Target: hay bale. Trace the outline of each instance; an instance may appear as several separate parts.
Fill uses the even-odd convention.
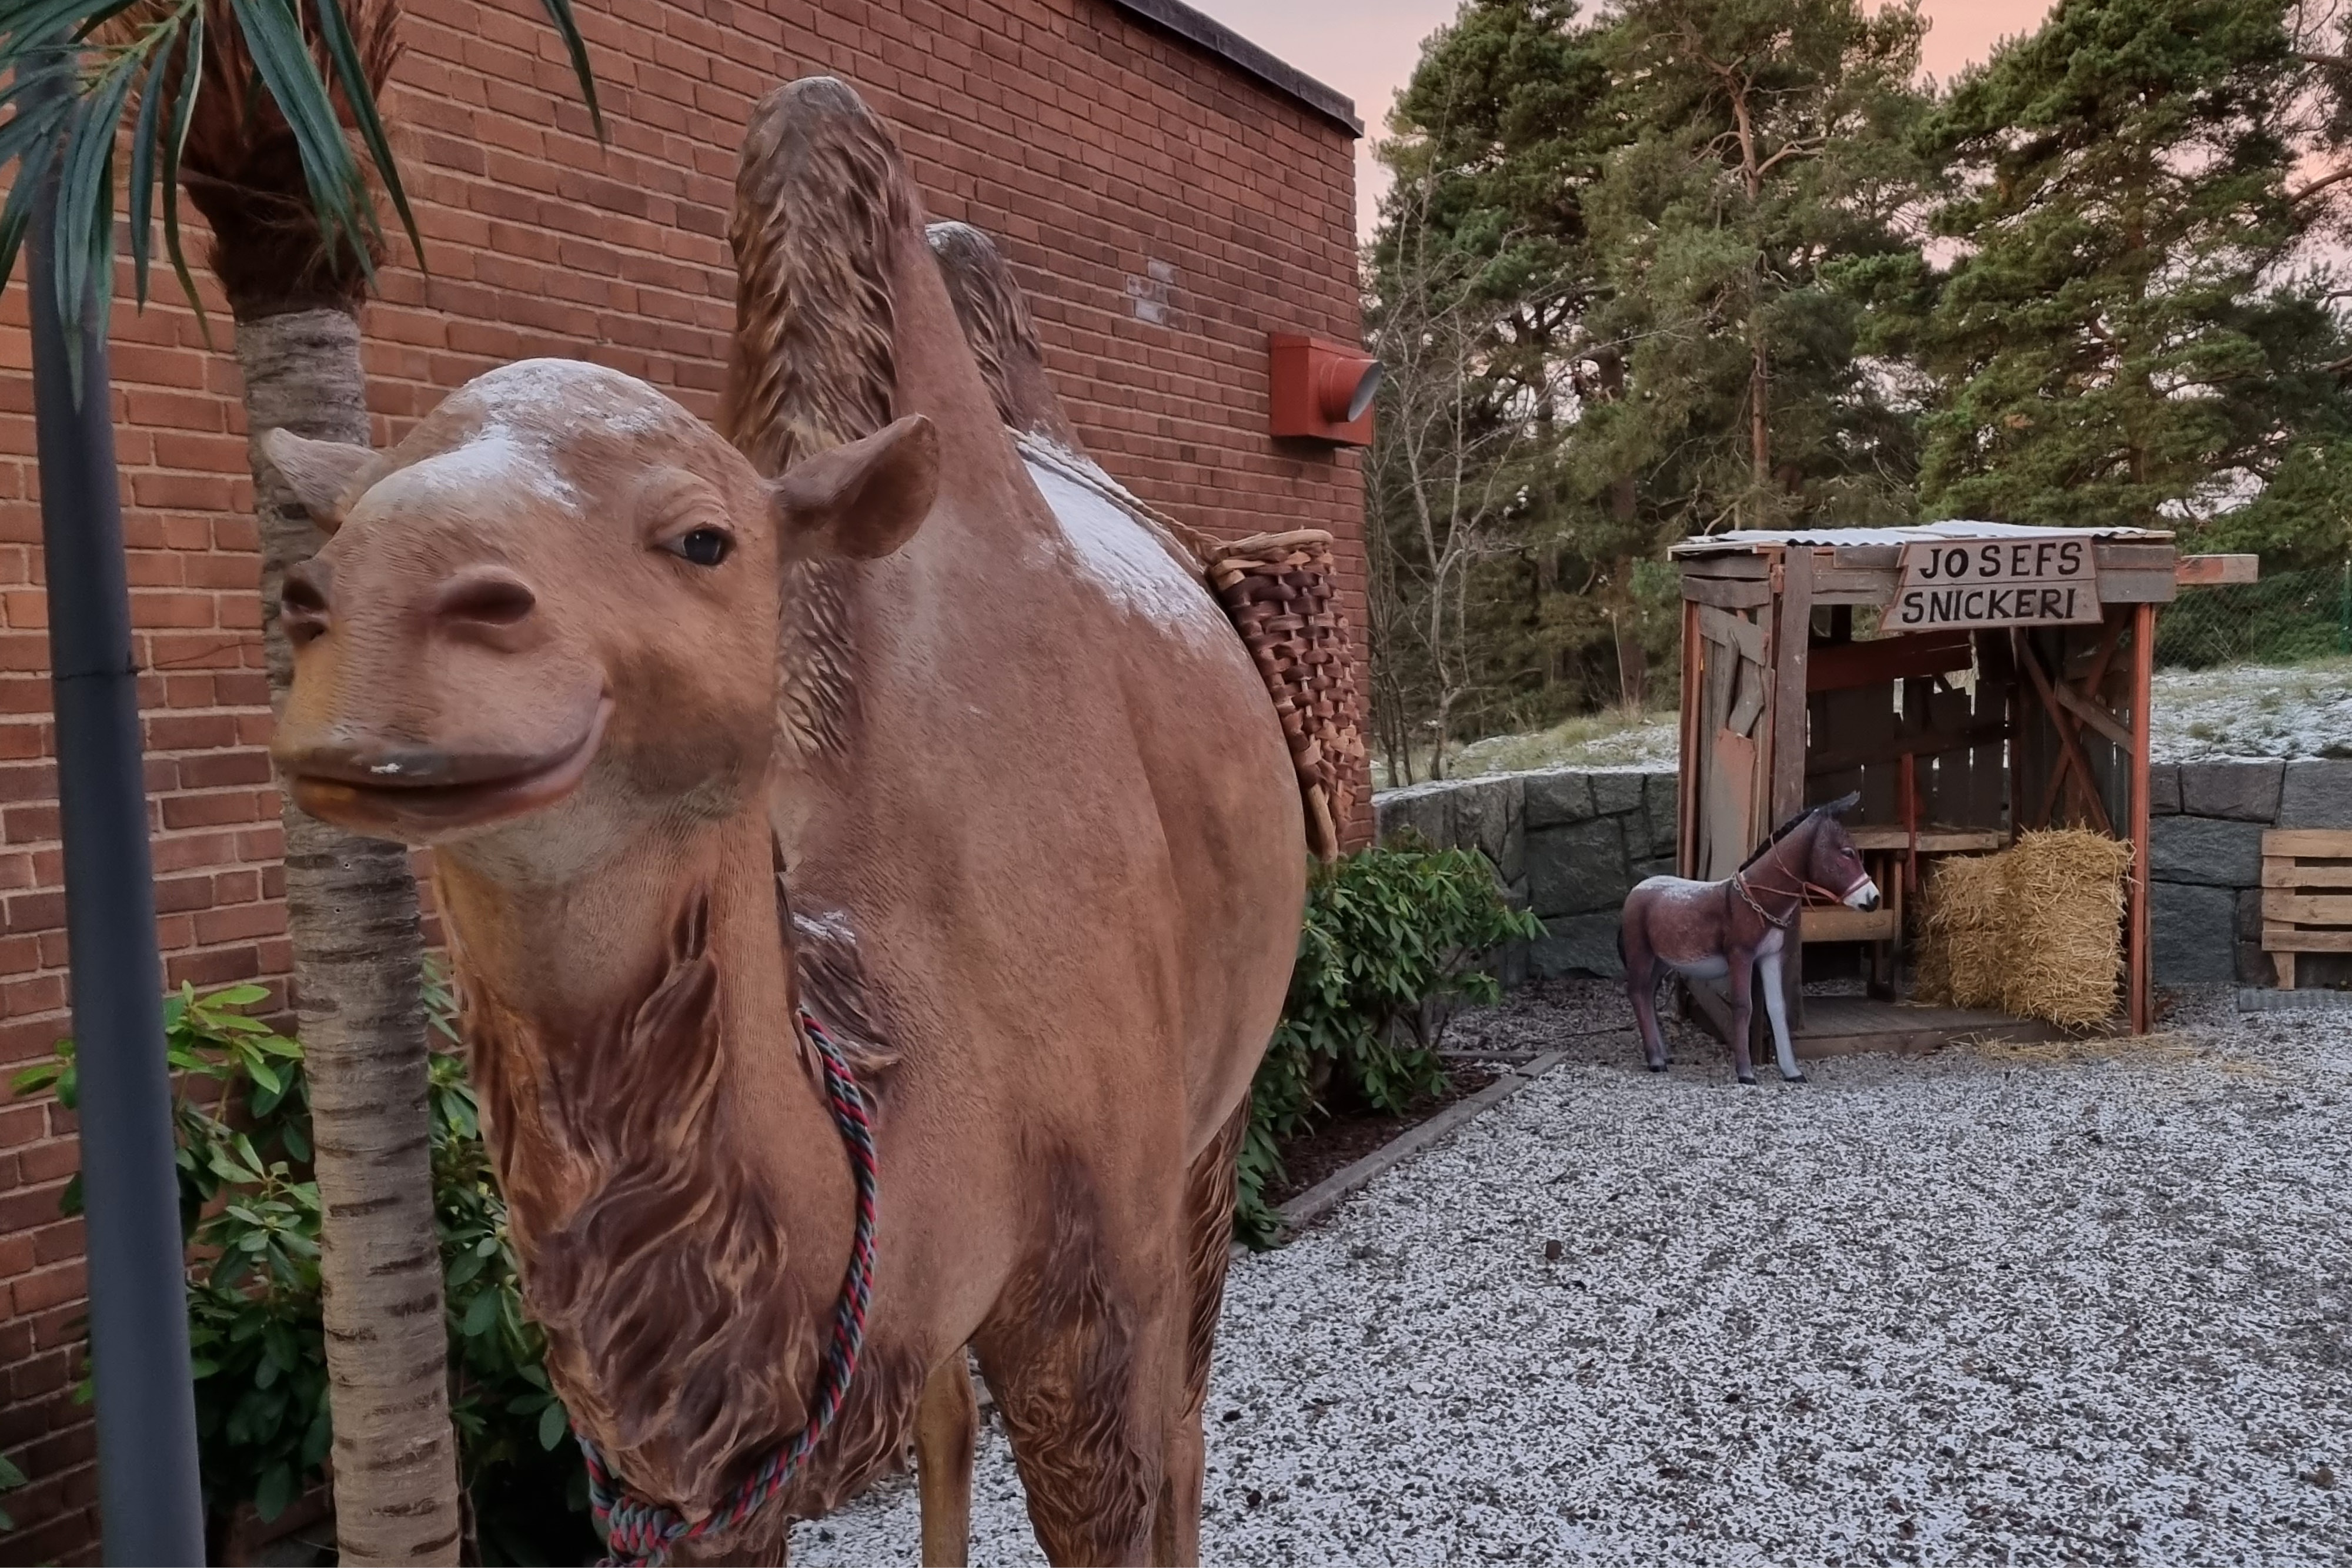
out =
[[[2002,855],[2008,935],[2000,974],[2000,1005],[2009,1012],[2072,1028],[2084,1028],[2106,1019],[2116,1009],[2124,966],[2121,925],[2125,903],[2124,878],[2132,859],[2131,845],[2085,829],[2028,832]]]
[[[1923,999],[1964,1009],[2000,1006],[2006,902],[2000,855],[1947,857],[1937,862],[1923,891],[1923,905],[1916,947],[1918,995]]]
[[[1996,855],[1945,858],[1937,863],[1925,886],[1914,946],[1916,996],[1923,1000],[1966,1008],[1991,1008],[2076,1029],[2096,1024],[2115,1011],[2123,966],[2121,920],[2131,846],[2084,829],[2024,833],[2012,848]]]

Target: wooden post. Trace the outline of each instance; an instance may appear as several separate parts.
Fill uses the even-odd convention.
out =
[[[1773,650],[1775,687],[1771,716],[1769,817],[1768,832],[1803,810],[1809,733],[1807,686],[1812,600],[1812,549],[1805,544],[1790,544],[1783,552]],[[1803,957],[1800,922],[1792,922],[1788,933],[1783,977],[1791,1028],[1802,1020]]]
[[[1677,874],[1688,879],[1698,875],[1698,793],[1703,774],[1700,738],[1704,641],[1700,630],[1700,605],[1696,600],[1683,600],[1682,654],[1680,689],[1677,812]]]
[[[2134,606],[2129,820],[2133,858],[2130,873],[2127,943],[2127,992],[2132,1031],[2145,1034],[2152,1027],[2151,966],[2151,835],[2148,786],[2152,723],[2152,676],[2158,606],[2150,601]],[[2225,937],[2234,956],[2235,927]]]

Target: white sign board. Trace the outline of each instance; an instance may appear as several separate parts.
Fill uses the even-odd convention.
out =
[[[1934,629],[2099,622],[2103,615],[2092,537],[2078,533],[1910,542],[1904,547],[1900,586],[1884,622],[1888,629],[1907,632]]]

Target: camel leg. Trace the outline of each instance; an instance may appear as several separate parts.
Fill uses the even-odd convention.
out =
[[[1767,1013],[1774,1036],[1778,1063],[1785,1082],[1801,1082],[1808,1081],[1795,1058],[1786,1014],[1787,1005],[1782,987],[1782,955],[1776,951],[1760,956],[1759,962]]]
[[[1186,1230],[1185,1290],[1190,1310],[1172,1322],[1181,1338],[1177,1359],[1181,1380],[1164,1441],[1163,1477],[1154,1521],[1152,1562],[1160,1568],[1191,1568],[1199,1562],[1199,1528],[1205,1468],[1203,1414],[1213,1353],[1231,1249],[1235,1193],[1235,1161],[1247,1126],[1249,1107],[1244,1099],[1218,1137],[1196,1160],[1187,1178],[1184,1221]]]
[[[1731,1038],[1738,1082],[1751,1086],[1757,1082],[1752,1063],[1749,1040],[1753,1019],[1753,983],[1756,959],[1752,954],[1735,952],[1728,955],[1729,966],[1727,977],[1733,1016]]]
[[[919,1406],[915,1441],[920,1506],[920,1561],[924,1568],[965,1568],[969,1546],[971,1477],[979,1415],[964,1350],[961,1347],[929,1377]]]

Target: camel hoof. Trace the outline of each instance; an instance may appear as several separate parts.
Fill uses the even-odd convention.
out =
[[[1809,1078],[1804,1072],[1801,1071],[1793,1074],[1783,1074],[1785,1082],[1801,1084],[1811,1082]]]
[[[1738,1080],[1740,1084],[1747,1086],[1757,1086],[1758,1081],[1752,1072],[1750,1073],[1741,1073],[1738,1075]]]
[[[1649,1071],[1655,1073],[1664,1073],[1668,1069],[1668,1063],[1662,1061],[1653,1061],[1645,1064]]]

